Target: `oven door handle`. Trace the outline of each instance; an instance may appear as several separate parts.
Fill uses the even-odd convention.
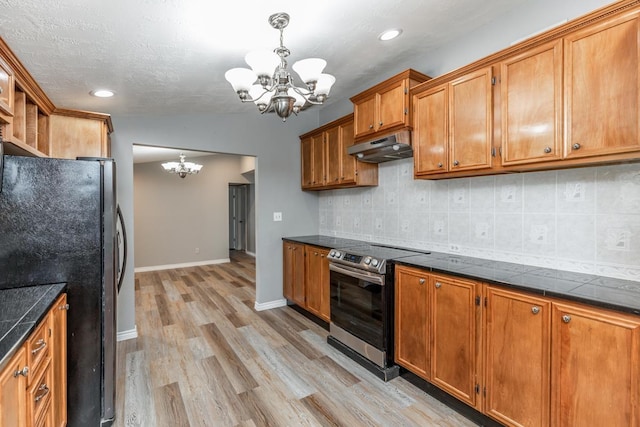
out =
[[[329,270],[332,271],[343,274],[365,281],[379,285],[384,287],[384,276],[376,274],[340,266],[330,262],[329,266]]]

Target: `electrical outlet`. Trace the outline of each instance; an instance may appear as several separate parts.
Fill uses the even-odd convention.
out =
[[[459,253],[460,252],[460,248],[459,245],[453,244],[451,244],[450,247],[450,251],[455,253]]]
[[[273,221],[276,222],[282,221],[282,212],[274,212],[273,215]]]
[[[195,254],[199,254],[200,252],[200,248],[196,247],[195,250]]]

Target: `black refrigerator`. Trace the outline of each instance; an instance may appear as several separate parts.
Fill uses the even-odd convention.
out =
[[[88,158],[75,160],[0,155],[0,285],[1,289],[63,282],[67,284],[69,310],[67,323],[68,423],[69,427],[107,426],[112,424],[115,412],[116,300],[126,255],[121,257],[121,247],[126,248],[120,223],[122,218],[116,203],[115,180],[115,162],[111,159]]]

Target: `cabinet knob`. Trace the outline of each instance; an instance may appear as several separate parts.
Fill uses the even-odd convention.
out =
[[[20,375],[27,377],[29,372],[29,368],[26,366],[21,370],[16,370],[13,375],[14,377],[14,378],[19,376]]]
[[[571,316],[567,315],[563,315],[562,317],[562,321],[565,323],[569,323],[571,320]]]
[[[423,278],[420,278],[419,280],[419,284],[422,285],[427,281]]]
[[[439,162],[437,166],[439,167],[437,168],[442,168],[443,167],[443,163],[441,162]]]
[[[436,282],[435,285],[436,288],[440,288],[442,286],[440,282]]]
[[[581,145],[578,143],[574,143],[572,147],[575,150],[577,150],[581,148]]]
[[[544,153],[551,153],[552,150],[551,147],[545,147],[544,149]]]
[[[459,165],[459,161],[457,160],[456,159],[453,163],[454,166],[458,166]]]
[[[69,310],[69,304],[64,304],[60,306],[57,308],[60,310]]]
[[[535,315],[539,313],[540,311],[540,307],[537,306],[533,306],[531,309],[532,313]]]
[[[383,123],[381,120],[379,123],[379,126],[382,126],[383,124]]]
[[[372,125],[371,123],[369,126],[369,129],[373,129],[374,127],[373,123]]]

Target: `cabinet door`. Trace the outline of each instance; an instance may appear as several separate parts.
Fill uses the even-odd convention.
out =
[[[396,267],[395,296],[395,359],[398,364],[427,380],[430,379],[429,337],[428,276],[425,272],[405,267]]]
[[[292,243],[292,260],[293,272],[292,276],[293,280],[292,287],[292,298],[295,303],[301,306],[305,307],[305,263],[304,244]]]
[[[414,127],[413,134],[414,158],[414,175],[420,175],[447,171],[448,125],[448,85],[443,85],[413,96]]]
[[[337,126],[324,132],[326,148],[327,159],[325,167],[326,169],[326,185],[335,185],[340,183],[341,173],[340,166],[341,168],[341,157],[340,134],[339,126],[338,128]]]
[[[90,157],[108,157],[110,154],[108,133],[105,122],[99,120],[51,114],[49,123],[51,135],[50,144],[50,157],[74,159],[81,156]]]
[[[312,141],[312,185],[315,187],[324,185],[325,181],[325,154],[324,133],[311,137]]]
[[[14,92],[14,79],[13,72],[5,61],[0,58],[0,112],[13,116]]]
[[[640,150],[639,132],[640,120],[639,92],[640,78],[639,62],[640,34],[639,12],[635,11],[599,24],[594,25],[565,37],[565,87],[566,117],[565,155],[570,158],[635,151]]]
[[[301,140],[301,168],[302,188],[304,189],[309,188],[313,186],[313,165],[312,161],[313,155],[313,141],[310,137]]]
[[[52,309],[52,343],[53,383],[52,392],[53,425],[56,427],[64,427],[67,423],[67,336],[67,310],[68,310],[66,294],[62,294],[53,305]]]
[[[513,426],[543,427],[549,425],[550,363],[550,336],[551,303],[547,300],[487,286],[486,333],[486,386],[485,413],[506,425]]]
[[[500,79],[502,114],[502,163],[506,165],[510,164],[527,163],[560,159],[562,154],[562,40],[557,40],[509,59],[501,63],[501,75]]]
[[[377,103],[378,103],[377,122],[375,125],[377,131],[383,131],[392,128],[406,125],[408,115],[407,94],[405,93],[406,87],[406,81],[402,80],[379,91]]]
[[[26,400],[26,377],[16,373],[22,371],[27,365],[25,348],[21,347],[6,365],[0,374],[0,427],[26,427],[26,421],[27,409]]]
[[[457,79],[450,83],[449,98],[449,171],[465,170],[491,168],[492,120],[492,79],[491,66]]]
[[[552,426],[609,426],[630,427],[640,425],[640,414],[638,409],[640,382],[640,321],[636,318],[575,305],[553,303],[552,311]]]
[[[306,297],[306,307],[309,311],[328,322],[330,320],[329,313],[330,313],[329,304],[330,293],[329,272],[328,250],[321,248],[310,246],[305,246],[305,255]]]
[[[434,384],[471,406],[477,407],[479,402],[478,396],[479,390],[478,367],[479,347],[478,332],[480,307],[479,303],[479,283],[438,276],[432,276],[431,283],[431,337],[432,341],[431,354],[431,379]]]
[[[354,109],[355,137],[356,138],[374,133],[376,131],[375,124],[376,96],[374,93],[373,95],[366,99],[354,104]]]
[[[341,173],[340,180],[341,184],[356,184],[356,175],[357,161],[355,156],[349,155],[347,149],[354,144],[354,125],[352,121],[339,127],[340,150],[340,167]]]

